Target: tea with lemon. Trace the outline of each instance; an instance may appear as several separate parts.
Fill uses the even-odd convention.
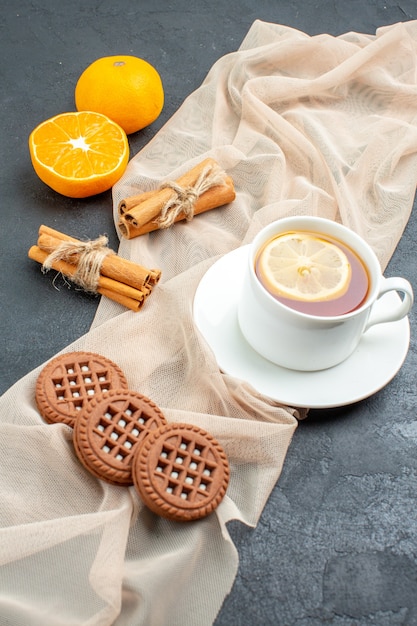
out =
[[[358,309],[365,302],[369,288],[369,275],[363,262],[353,250],[342,242],[325,234],[311,232],[297,231],[278,234],[266,242],[258,252],[255,262],[255,272],[260,282],[271,295],[284,305],[306,314],[329,317],[343,315]]]

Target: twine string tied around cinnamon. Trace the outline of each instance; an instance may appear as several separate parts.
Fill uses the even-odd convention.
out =
[[[167,228],[172,225],[181,213],[183,213],[187,221],[192,220],[194,213],[194,206],[197,199],[212,187],[225,184],[225,174],[219,166],[208,165],[203,170],[193,186],[181,187],[176,181],[167,181],[161,185],[160,189],[167,188],[172,189],[175,193],[164,205],[157,220],[159,228]]]
[[[52,252],[48,256],[42,265],[42,271],[45,273],[50,270],[55,262],[64,261],[71,261],[74,255],[78,255],[77,270],[71,278],[72,281],[86,291],[94,293],[97,293],[101,267],[104,259],[109,254],[116,254],[111,249],[107,247],[108,239],[104,234],[96,239],[88,241],[64,241]]]

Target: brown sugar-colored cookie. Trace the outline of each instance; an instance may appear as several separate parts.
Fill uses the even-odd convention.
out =
[[[64,423],[73,427],[76,418],[95,395],[108,391],[113,388],[127,388],[128,386],[125,376],[120,367],[107,358],[95,353],[81,351],[61,354],[50,361],[41,372],[37,380],[35,394],[37,406],[44,419],[49,423]]]
[[[227,458],[223,449],[213,436],[199,427],[189,424],[170,423],[152,432],[138,447],[134,455],[132,471],[135,488],[145,504],[155,513],[174,521],[189,521],[199,519],[211,513],[219,504],[225,495],[229,481],[230,472]]]
[[[73,442],[78,457],[86,469],[95,476],[109,483],[116,485],[133,485],[132,464],[133,454],[137,446],[151,431],[167,423],[162,412],[153,401],[141,394],[131,390],[112,390],[94,397],[89,403],[85,410],[80,413],[74,425]]]

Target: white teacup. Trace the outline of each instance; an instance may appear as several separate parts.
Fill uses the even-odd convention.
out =
[[[238,305],[238,322],[244,337],[256,352],[273,363],[286,368],[302,371],[315,371],[335,366],[349,357],[358,345],[363,334],[375,324],[394,322],[406,317],[413,305],[413,289],[406,279],[397,277],[385,278],[382,274],[379,262],[371,247],[357,234],[341,224],[320,217],[297,216],[282,219],[270,224],[259,232],[251,245],[243,283],[243,288]],[[265,288],[258,278],[255,269],[255,262],[259,251],[265,243],[275,236],[290,231],[307,231],[329,236],[345,244],[358,255],[367,270],[370,285],[364,302],[355,310],[345,314],[325,317],[303,313],[281,303]],[[401,292],[403,298],[396,298],[390,310],[373,310],[375,302],[384,294],[391,291]]]

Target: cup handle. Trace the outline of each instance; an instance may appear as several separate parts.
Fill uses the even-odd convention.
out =
[[[365,333],[370,327],[381,323],[397,321],[405,317],[410,311],[412,307],[414,299],[412,286],[406,279],[398,277],[391,277],[389,278],[384,278],[378,297],[378,299],[387,292],[396,291],[403,294],[403,299],[398,304],[389,311],[372,311],[364,330]]]

